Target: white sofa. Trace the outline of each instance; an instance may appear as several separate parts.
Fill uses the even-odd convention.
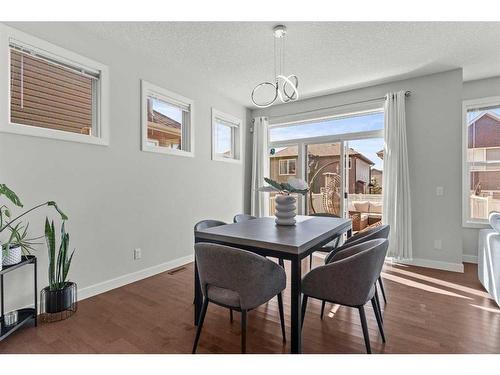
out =
[[[479,231],[478,256],[478,276],[481,283],[499,306],[500,306],[500,233],[494,229],[483,229]],[[497,227],[496,225],[492,225],[492,227]]]

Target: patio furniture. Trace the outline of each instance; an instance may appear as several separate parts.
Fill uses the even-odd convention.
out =
[[[286,288],[286,275],[284,269],[273,262],[261,256],[248,251],[217,244],[205,243],[196,243],[195,248],[195,255],[200,281],[201,291],[203,295],[203,303],[192,351],[193,355],[196,351],[206,313],[209,303],[213,303],[217,305],[241,312],[241,352],[246,353],[247,312],[265,303],[274,297],[278,296],[282,334],[285,342],[285,328],[282,297],[281,292]]]
[[[308,298],[315,298],[337,304],[357,308],[359,312],[366,348],[367,353],[371,354],[371,348],[364,306],[367,302],[371,301],[383,343],[385,339],[381,317],[375,296],[375,282],[379,278],[384,262],[387,251],[388,243],[387,239],[375,239],[354,246],[345,251],[338,253],[331,263],[315,268],[304,277],[302,283],[303,300],[302,305],[302,324],[306,312]]]

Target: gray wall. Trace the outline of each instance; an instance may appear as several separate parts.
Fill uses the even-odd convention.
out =
[[[491,78],[466,82],[463,85],[463,99],[465,100],[496,96],[500,96],[500,77],[493,77]],[[464,228],[463,233],[463,244],[464,254],[476,257],[477,255],[478,233],[479,229],[469,228]]]
[[[462,69],[405,80],[314,98],[291,104],[275,106],[265,109],[252,111],[253,116],[275,116],[366,100],[383,96],[389,91],[404,90],[411,90],[411,97],[407,99],[407,119],[409,158],[413,220],[413,239],[414,259],[457,265],[462,263],[461,189],[461,118],[462,96]],[[442,239],[442,250],[434,250],[434,239]],[[436,186],[444,186],[445,196],[436,196]]]
[[[246,122],[250,112],[244,107],[203,87],[203,82],[194,82],[166,66],[154,65],[143,58],[83,32],[75,25],[63,23],[10,24],[9,25],[107,65],[110,70],[110,146],[106,147],[25,136],[0,133],[0,181],[9,185],[20,195],[26,207],[47,200],[56,200],[69,216],[68,228],[71,235],[71,246],[77,248],[70,276],[82,288],[193,254],[193,226],[199,219],[212,218],[230,221],[235,213],[243,211],[244,202],[250,199],[244,196],[244,165],[211,161],[211,106],[240,118]],[[144,79],[194,100],[195,158],[189,158],[140,152],[140,79]],[[7,309],[27,303],[31,294],[30,279],[24,271],[9,275]],[[45,246],[41,246],[36,255],[40,258],[39,286],[47,284]],[[43,234],[43,221],[46,213],[56,217],[50,210],[30,217],[34,234]],[[136,246],[142,248],[142,260],[133,261],[133,250]],[[243,134],[248,134],[245,123]]]

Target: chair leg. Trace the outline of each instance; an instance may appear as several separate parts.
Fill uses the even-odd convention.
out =
[[[247,312],[246,310],[242,310],[241,315],[241,353],[244,354],[246,353],[246,343],[247,323]]]
[[[377,303],[377,305],[379,313],[381,320],[382,324],[383,322],[383,317],[382,313],[381,306],[377,289],[376,284],[375,282],[375,293],[374,297]]]
[[[369,335],[364,307],[365,306],[362,306],[358,307],[361,322],[364,336],[365,344],[367,353],[371,355],[371,349]]]
[[[313,254],[311,253],[309,257],[310,269],[310,270],[312,269],[313,259]]]
[[[326,301],[324,300],[322,301],[321,312],[321,320],[323,319],[325,306],[326,305]]]
[[[230,309],[230,322],[232,323],[234,319],[233,315],[233,311],[234,310]]]
[[[284,268],[284,260],[281,258],[279,258],[278,261],[280,266]]]
[[[208,302],[208,298],[204,298],[199,318],[195,339],[192,350],[192,354],[195,354],[200,336],[206,313],[209,301]]]
[[[377,302],[374,296],[371,301],[374,312],[377,322],[380,334],[381,334],[382,340],[385,344],[386,341],[383,326],[379,309],[379,306],[377,306]]]
[[[279,293],[278,296],[278,303],[279,311],[281,326],[283,342],[286,342],[286,337],[285,324],[284,315],[283,302],[282,293]]]
[[[307,295],[303,295],[302,303],[301,316],[301,330],[303,325],[306,311],[307,307],[308,296]]]
[[[382,294],[383,295],[384,303],[387,304],[386,293],[385,295],[385,290],[382,278],[382,276],[378,276],[380,277],[378,279]]]

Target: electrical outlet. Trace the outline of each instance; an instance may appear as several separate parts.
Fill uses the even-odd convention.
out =
[[[434,249],[438,250],[442,250],[442,240],[440,239],[435,239],[434,242]]]
[[[135,248],[134,251],[134,260],[138,260],[141,259],[142,255],[142,252],[141,248]]]
[[[444,187],[440,186],[437,186],[436,189],[436,196],[443,196],[444,194]]]

